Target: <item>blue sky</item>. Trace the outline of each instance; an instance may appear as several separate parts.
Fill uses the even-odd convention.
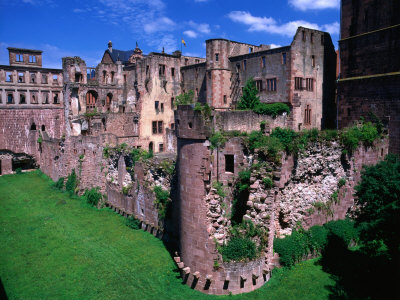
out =
[[[113,41],[113,47],[122,50],[134,49],[136,40],[143,52],[160,51],[164,47],[166,52],[170,53],[181,47],[181,37],[186,41],[187,47],[183,47],[184,54],[205,57],[205,40],[212,38],[224,38],[254,44],[271,44],[275,46],[290,45],[295,29],[300,25],[330,32],[336,49],[339,36],[340,15],[339,10],[340,0],[240,0],[183,0],[179,1],[165,0],[0,0],[0,64],[8,64],[8,56],[7,47],[17,47],[43,50],[43,63],[45,67],[61,68],[61,56],[79,56],[85,60],[89,66],[94,66],[100,61],[109,40]]]

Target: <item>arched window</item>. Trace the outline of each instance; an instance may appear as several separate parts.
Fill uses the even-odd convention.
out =
[[[154,148],[153,143],[154,142],[150,142],[149,145],[149,152],[153,152],[154,149],[152,148]]]
[[[87,109],[91,109],[95,108],[97,99],[97,93],[94,91],[89,91],[86,95],[86,107]]]
[[[45,131],[45,125],[42,125],[41,128],[42,131]]]
[[[106,105],[108,108],[111,104],[111,103],[113,96],[111,93],[108,93],[106,97]]]
[[[36,83],[36,75],[35,74],[31,74],[31,83]]]
[[[37,104],[38,103],[37,98],[35,94],[32,94],[31,97],[31,103],[33,104]]]
[[[105,71],[103,71],[103,83],[106,84],[107,82],[107,72]]]
[[[36,130],[36,124],[33,122],[30,128],[30,130]]]
[[[20,94],[20,104],[26,104],[26,99],[24,94]]]

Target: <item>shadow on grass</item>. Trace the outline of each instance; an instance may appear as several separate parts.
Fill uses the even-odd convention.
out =
[[[328,243],[323,252],[322,257],[318,262],[322,267],[324,271],[330,273],[336,284],[332,286],[325,287],[331,292],[330,299],[400,299],[399,294],[399,271],[396,266],[385,253],[367,253],[362,250],[350,250],[342,239],[335,235],[328,236]]]
[[[5,291],[1,278],[0,279],[0,299],[4,300],[8,300],[8,298]]]

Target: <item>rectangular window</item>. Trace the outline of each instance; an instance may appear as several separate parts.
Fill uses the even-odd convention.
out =
[[[31,83],[36,83],[36,75],[35,74],[31,74]]]
[[[42,74],[42,84],[47,84],[48,82],[48,78],[47,74]]]
[[[253,52],[253,48],[251,47],[249,47],[249,53],[252,53]]]
[[[163,133],[163,121],[158,121],[158,133],[161,134]]]
[[[161,112],[164,112],[164,103],[161,103],[160,106],[161,110],[160,108]]]
[[[199,91],[197,87],[196,89],[196,97],[200,96],[199,95]]]
[[[159,152],[164,152],[164,146],[161,142],[161,144],[159,144]]]
[[[270,78],[272,79],[267,79],[267,90],[270,92],[276,91],[276,78]]]
[[[23,62],[23,55],[21,54],[16,54],[16,62]]]
[[[282,53],[282,64],[286,64],[286,53]]]
[[[312,67],[315,67],[315,57],[316,56],[312,55],[311,60]]]
[[[18,75],[18,83],[24,83],[25,81],[25,74],[21,72],[19,72]]]
[[[234,173],[234,155],[225,155],[225,172],[230,173]]]
[[[13,80],[12,73],[10,72],[6,72],[6,82],[13,82]]]
[[[171,130],[174,130],[175,128],[175,124],[173,123],[171,123]]]
[[[311,33],[310,40],[312,44],[314,41],[314,33]]]
[[[175,68],[171,68],[171,76],[174,77],[175,75]]]
[[[185,58],[185,65],[188,65],[189,59],[187,58]]]
[[[306,39],[306,35],[304,29],[302,32],[302,39],[305,43]]]
[[[157,134],[157,121],[152,121],[152,132],[153,134]]]
[[[303,82],[303,78],[299,77],[295,77],[295,90],[302,90]]]
[[[29,62],[32,63],[36,63],[36,56],[32,55],[33,56],[29,56]]]
[[[159,109],[159,101],[155,101],[154,104],[155,102],[155,111],[157,112]]]
[[[258,91],[258,92],[262,92],[263,91],[262,80],[256,80],[255,83],[256,83],[256,87]]]
[[[20,94],[20,102],[18,103],[22,104],[26,104],[26,99],[24,94]]]
[[[247,60],[244,60],[243,63],[243,69],[246,70],[247,68]]]
[[[225,95],[224,94],[223,99],[224,104],[227,104],[227,96]]]
[[[59,96],[57,92],[53,97],[53,103],[55,104],[59,104]]]
[[[36,94],[31,94],[31,99],[30,103],[33,104],[38,104],[38,99]]]
[[[309,91],[313,91],[313,78],[307,78],[306,81],[306,90]]]
[[[53,84],[58,84],[58,75],[53,75]]]
[[[150,74],[149,73],[149,65],[146,65],[146,75]]]
[[[161,64],[159,66],[159,76],[165,76],[165,69],[166,69],[165,65]]]
[[[324,36],[322,33],[321,38],[321,45],[324,45]]]
[[[13,94],[11,94],[11,93],[7,95],[7,104],[13,104],[14,103]]]
[[[124,83],[127,83],[127,75],[124,75]]]
[[[264,55],[262,58],[262,68],[265,68],[266,66],[266,58]]]
[[[42,103],[43,104],[49,104],[49,97],[48,93],[44,93],[46,94],[43,94]]]
[[[215,61],[218,62],[219,60],[219,53],[216,53],[215,56]]]
[[[311,125],[311,110],[310,105],[307,105],[305,111],[304,120],[304,124],[307,125]]]
[[[171,108],[175,107],[174,106],[174,97],[171,97]]]
[[[238,73],[240,70],[240,65],[238,62],[236,65],[236,72]]]

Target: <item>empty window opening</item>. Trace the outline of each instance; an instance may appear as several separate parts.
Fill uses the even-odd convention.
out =
[[[159,145],[159,152],[164,152],[164,146],[161,142]]]
[[[23,55],[21,54],[16,54],[16,62],[23,62]]]
[[[165,69],[166,69],[165,65],[161,64],[159,66],[159,76],[165,76]]]
[[[199,91],[197,87],[196,89],[196,97],[200,96],[199,95]]]
[[[225,172],[230,173],[234,173],[234,155],[225,155]]]
[[[6,82],[13,82],[12,73],[10,72],[6,72]]]
[[[321,38],[321,45],[324,45],[324,36],[322,33]]]
[[[42,74],[42,84],[47,84],[48,82],[48,78],[47,74]]]
[[[282,53],[282,64],[286,64],[286,62],[287,54],[286,53]]]
[[[351,109],[349,106],[347,109],[347,116],[351,116]]]
[[[307,105],[305,110],[304,123],[306,125],[310,125],[311,123],[311,110],[310,105]]]
[[[127,83],[127,76],[126,75],[122,75],[124,76],[124,83]]]
[[[38,104],[38,100],[36,95],[34,94],[32,94],[31,97],[31,103],[34,104]]]
[[[22,104],[26,104],[26,99],[24,94],[20,94],[20,102],[18,103]]]
[[[189,129],[192,129],[193,125],[190,121],[188,124]]]
[[[32,63],[36,63],[36,56],[32,55],[33,56],[29,56],[29,62]]]
[[[243,69],[246,70],[247,68],[247,60],[244,60],[243,63]]]
[[[108,93],[106,97],[106,105],[108,108],[111,104],[111,103],[113,96],[111,93]]]
[[[216,53],[215,56],[215,61],[218,62],[219,60],[219,53]]]
[[[226,104],[227,104],[227,95],[224,95],[223,98],[223,103]]]
[[[174,107],[174,97],[171,97],[171,108]]]
[[[80,73],[75,73],[75,82],[77,83],[81,82],[82,78],[82,74]]]
[[[96,78],[96,69],[94,68],[88,67],[87,70],[87,80],[95,80]]]
[[[18,83],[24,83],[25,81],[25,77],[24,73],[20,72],[18,74]]]
[[[315,57],[313,54],[311,57],[311,63],[312,67],[315,67]]]
[[[43,99],[44,99],[42,103],[45,104],[49,104],[49,96],[47,93],[43,95]]]
[[[149,149],[148,147],[149,151],[149,152],[153,152],[154,151],[153,147],[154,149],[153,144],[153,142],[150,142],[149,145]]]
[[[91,109],[95,108],[97,99],[97,93],[93,91],[89,91],[86,95],[86,107],[87,109]]]
[[[187,58],[185,58],[185,65],[188,65],[189,59]]]
[[[277,90],[276,79],[277,78],[270,78],[272,79],[267,79],[267,90],[270,92],[275,91]]]
[[[175,75],[175,68],[171,68],[171,76],[174,77]]]
[[[7,97],[7,104],[13,104],[14,102],[13,95],[12,94],[8,94]]]
[[[149,65],[146,65],[146,75],[150,74],[149,73]]]
[[[240,70],[240,65],[238,62],[236,65],[236,72],[238,73]]]
[[[159,110],[159,101],[155,101],[154,104],[155,102],[155,111],[158,112]]]
[[[36,75],[35,74],[31,74],[31,83],[36,83]]]
[[[302,39],[305,43],[306,39],[306,35],[304,29],[302,32]]]
[[[249,47],[249,53],[252,53],[253,51],[253,47]]]
[[[173,123],[171,123],[171,130],[174,130],[175,128],[175,124]]]
[[[313,78],[307,78],[306,81],[306,90],[309,91],[313,91]]]
[[[56,93],[53,98],[53,104],[59,104],[59,97],[58,93]]]
[[[53,84],[58,84],[58,75],[53,75]]]
[[[262,64],[262,68],[265,68],[266,66],[266,58],[264,55],[261,60]]]
[[[303,78],[299,77],[295,77],[295,90],[302,90],[303,80]]]
[[[164,103],[162,103],[161,102],[160,107],[161,112],[164,112]]]
[[[33,122],[31,125],[30,130],[36,130],[36,124]]]
[[[107,72],[105,71],[103,71],[103,83],[106,84],[107,82]]]
[[[256,80],[255,82],[257,90],[259,91],[257,92],[261,92],[263,91],[263,87],[262,80]]]
[[[115,72],[111,72],[111,83],[114,83],[114,80]]]
[[[45,131],[45,125],[42,125],[41,128],[42,131]]]
[[[311,43],[315,42],[314,41],[314,33],[311,33],[310,38]]]

